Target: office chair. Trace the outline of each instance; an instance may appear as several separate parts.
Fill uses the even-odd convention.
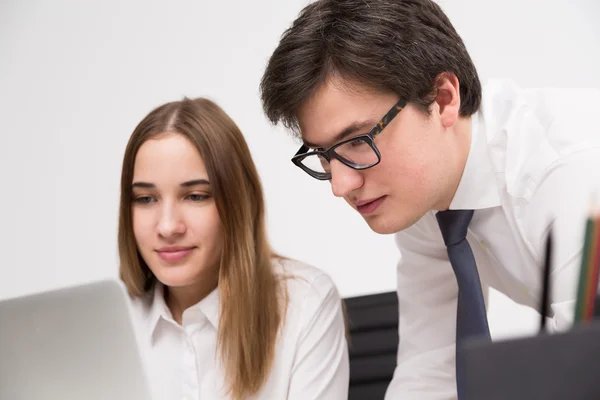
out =
[[[344,298],[349,325],[349,337],[350,375],[349,400],[383,400],[387,388],[392,378],[396,364],[396,356],[398,344],[398,303],[396,291],[355,297]]]

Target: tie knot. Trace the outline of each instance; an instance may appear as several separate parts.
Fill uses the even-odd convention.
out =
[[[438,212],[436,216],[444,242],[447,247],[457,244],[466,238],[466,236],[469,224],[473,216],[474,212],[473,210],[447,210]]]

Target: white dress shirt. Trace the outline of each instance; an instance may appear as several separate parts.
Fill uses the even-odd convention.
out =
[[[540,310],[541,280],[546,235],[549,222],[553,220],[553,266],[551,274],[551,330],[568,329],[572,323],[586,218],[595,192],[600,186],[600,91],[589,89],[521,89],[509,80],[492,81],[484,88],[482,108],[473,118],[471,146],[464,172],[450,209],[475,209],[467,238],[472,248],[484,287],[493,287],[518,303]],[[395,234],[401,257],[397,270],[397,287],[399,302],[399,345],[395,375],[388,389],[386,400],[443,400],[456,398],[455,365],[455,342],[457,285],[433,210],[408,229]]]
[[[329,276],[317,269],[298,261],[274,261],[274,266],[278,274],[284,273],[295,277],[286,280],[289,299],[286,317],[281,329],[276,347],[274,362],[266,383],[253,400],[347,400],[348,393],[349,367],[348,352],[340,297]],[[220,368],[216,345],[219,309],[219,292],[217,288],[204,299],[184,312],[181,325],[176,323],[165,303],[162,285],[157,285],[156,290],[148,297],[133,300],[134,319],[141,351],[154,400],[208,400],[229,399],[223,393],[224,374]]]

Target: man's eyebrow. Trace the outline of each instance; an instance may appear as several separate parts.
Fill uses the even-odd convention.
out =
[[[202,185],[210,185],[209,181],[206,179],[194,179],[196,180],[192,180],[181,183],[180,187],[181,186],[184,187],[188,187]],[[152,189],[156,188],[155,184],[147,182],[143,182],[139,181],[132,184],[132,188],[139,188]]]
[[[359,132],[363,133],[367,133],[377,122],[372,119],[367,119],[369,120],[356,121],[350,124],[334,137],[332,141],[332,145],[341,141],[345,139],[349,136],[355,133]],[[304,140],[304,145],[310,148],[321,148],[325,147]]]

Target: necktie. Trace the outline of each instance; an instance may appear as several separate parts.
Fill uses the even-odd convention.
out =
[[[458,286],[456,345],[457,352],[465,339],[475,337],[490,338],[484,299],[476,263],[470,246],[466,238],[468,226],[473,216],[474,210],[449,210],[438,212],[436,216],[447,250],[448,256],[455,274]],[[464,388],[464,373],[461,358],[457,353],[456,362],[456,374],[458,398],[461,399]]]

